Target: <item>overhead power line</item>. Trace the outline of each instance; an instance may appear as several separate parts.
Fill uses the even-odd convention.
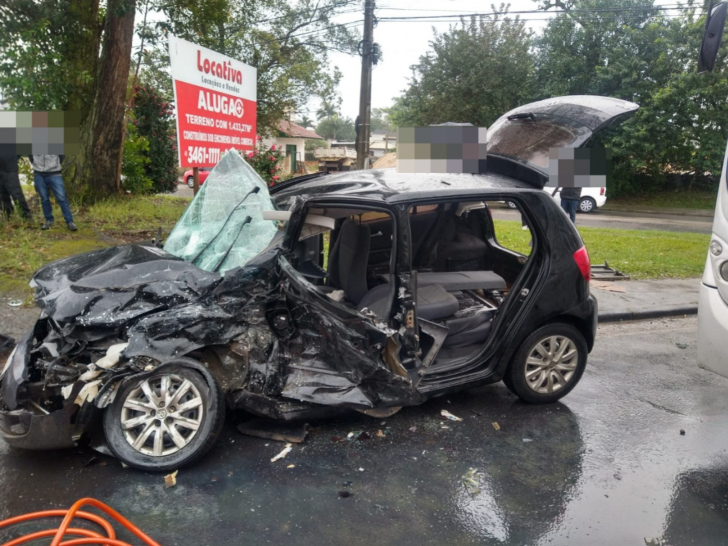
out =
[[[455,20],[462,18],[502,15],[544,15],[575,14],[582,13],[586,14],[607,13],[640,13],[660,11],[686,11],[698,9],[695,7],[688,7],[682,6],[674,7],[652,6],[639,7],[617,8],[581,9],[552,11],[544,10],[497,11],[493,12],[463,13],[448,15],[395,16],[383,17],[378,17],[377,20],[381,22],[388,21],[409,21],[426,20],[428,22]]]

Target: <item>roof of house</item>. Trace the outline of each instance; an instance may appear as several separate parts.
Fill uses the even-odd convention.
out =
[[[278,122],[278,130],[286,136],[291,137],[298,138],[319,139],[323,140],[323,138],[314,132],[299,125],[294,122],[286,120],[282,120]]]

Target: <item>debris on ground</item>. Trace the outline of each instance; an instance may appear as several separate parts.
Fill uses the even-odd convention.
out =
[[[9,306],[14,307],[18,307],[22,306],[23,302],[22,300],[10,300],[8,303]]]
[[[353,495],[352,494],[352,493],[348,491],[344,490],[338,492],[338,496],[341,498],[347,498]]]
[[[342,486],[346,487],[350,487],[353,483],[352,481],[344,481],[343,483],[342,481]]]
[[[176,479],[177,473],[178,475],[178,470],[177,470],[172,473],[165,476],[164,478],[165,488],[170,488],[175,486],[177,482]]]
[[[684,343],[677,342],[676,345],[679,349],[686,349],[688,348],[688,344]]]
[[[365,431],[363,432],[362,432],[355,438],[359,441],[367,440],[371,439],[371,437],[369,433]]]
[[[292,451],[292,444],[290,443],[286,445],[286,446],[283,450],[274,457],[270,459],[272,463],[277,461],[286,457],[286,455]]]
[[[330,440],[333,442],[344,442],[345,440],[345,438],[337,436],[332,436]]]
[[[500,430],[500,424],[499,426],[498,422],[493,422],[492,425],[495,430]]]
[[[687,432],[683,429],[680,429],[680,435],[684,436],[686,433]]]
[[[380,438],[384,438],[388,435],[383,431],[384,430],[378,429],[375,435]]]
[[[626,293],[626,287],[621,284],[616,284],[612,282],[592,280],[590,283],[590,286],[596,288],[611,292],[622,293]]]
[[[417,427],[415,426],[413,426],[409,428],[409,431],[414,433],[415,432],[417,431]]]
[[[462,476],[461,481],[464,486],[468,491],[472,495],[476,495],[480,492],[479,481],[480,477],[480,473],[474,468],[470,468],[466,474]]]
[[[525,443],[533,442],[533,439],[529,438],[524,438],[521,440]]]
[[[293,464],[288,465],[286,468],[289,469],[295,468],[295,465]]]
[[[452,421],[463,421],[463,419],[459,417],[456,416],[448,411],[444,409],[440,411],[440,415],[445,418]]]
[[[293,424],[262,418],[254,418],[237,426],[239,432],[245,435],[282,442],[293,443],[303,443],[308,433],[308,424]]]

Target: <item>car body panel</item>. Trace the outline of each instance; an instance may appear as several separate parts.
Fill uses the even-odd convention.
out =
[[[198,180],[199,186],[202,186],[207,179],[212,169],[207,167],[200,167],[198,173]],[[191,187],[189,181],[194,175],[193,171],[194,170],[190,169],[184,172],[183,178],[183,182]]]

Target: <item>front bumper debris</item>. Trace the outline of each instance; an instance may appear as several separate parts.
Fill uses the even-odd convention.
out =
[[[8,411],[0,411],[0,437],[12,447],[37,450],[50,450],[75,446],[76,427],[71,423],[75,409],[72,399],[63,409],[46,414],[33,412],[23,409],[19,409]]]

